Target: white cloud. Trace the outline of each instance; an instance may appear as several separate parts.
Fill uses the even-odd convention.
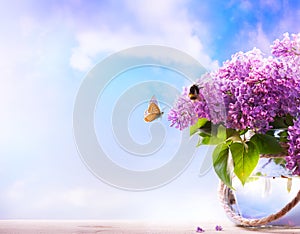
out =
[[[70,63],[71,67],[78,69],[80,71],[86,71],[90,68],[92,67],[92,63],[91,59],[88,54],[84,52],[79,48],[75,48],[72,50],[72,54],[70,59]]]
[[[267,55],[270,55],[271,51],[270,47],[271,43],[270,37],[272,37],[265,32],[264,32],[261,21],[257,25],[251,26],[247,24],[246,23],[242,30],[240,30],[235,38],[235,40],[233,46],[238,50],[242,50],[245,52],[253,49],[254,47],[260,49],[261,51]],[[242,43],[242,48],[241,46]]]
[[[217,199],[217,188],[218,180],[212,169],[206,176],[201,178],[197,177],[197,173],[199,172],[198,163],[194,164],[177,179],[160,189],[142,192],[135,192],[120,190],[113,188],[101,183],[87,184],[83,185],[84,181],[73,185],[69,183],[59,185],[57,181],[53,180],[41,182],[37,177],[28,178],[24,178],[13,181],[6,187],[2,188],[0,196],[0,204],[2,208],[0,215],[7,218],[34,218],[57,219],[117,219],[150,220],[158,222],[182,222],[218,220],[224,220],[225,215]],[[197,162],[203,160],[198,157]]]
[[[278,33],[282,34],[286,32],[293,33],[299,33],[300,31],[299,16],[300,18],[300,10],[298,9],[290,9],[293,7],[287,3],[289,2],[284,2],[283,7],[282,5],[283,11],[283,12],[282,16],[279,21],[278,27],[275,33],[280,34]],[[278,35],[281,36],[282,38],[282,35]]]
[[[61,206],[63,211],[63,205],[65,208],[70,207],[88,207],[92,208],[93,205],[95,205],[96,197],[102,196],[98,192],[93,189],[87,187],[83,188],[79,187],[75,187],[73,188],[60,188],[59,190],[55,189],[51,192],[51,188],[46,189],[43,194],[39,194],[39,196],[35,198],[35,203],[34,201],[33,207],[38,210],[46,210],[56,208],[56,209]],[[42,196],[46,194],[47,192],[47,196]]]
[[[231,7],[236,5],[238,6],[240,10],[245,11],[249,11],[253,9],[253,3],[252,5],[251,1],[247,0],[241,0],[243,1],[237,0],[229,0],[231,1],[227,2],[227,7]]]
[[[70,63],[73,68],[82,71],[87,71],[97,58],[97,56],[118,51],[132,46],[150,44],[157,44],[176,48],[185,52],[191,55],[197,59],[208,69],[214,68],[218,65],[216,61],[212,61],[208,55],[206,54],[200,39],[194,33],[194,28],[200,24],[190,21],[185,6],[186,1],[152,1],[140,1],[136,2],[130,1],[126,1],[127,5],[124,11],[128,11],[132,17],[132,23],[127,23],[120,22],[119,28],[114,27],[110,29],[107,25],[96,28],[87,30],[82,29],[78,31],[76,36],[78,43],[78,47],[74,48]]]
[[[23,180],[25,179],[19,179],[21,180],[14,181],[11,185],[6,191],[1,191],[4,192],[4,196],[9,200],[14,201],[18,201],[23,199],[25,194],[25,189],[27,181]]]
[[[300,26],[297,19],[300,17],[300,10],[296,10],[292,9],[293,6],[288,4],[288,2],[281,3],[277,1],[260,1],[261,7],[266,7],[270,9],[270,11],[276,12],[281,11],[281,16],[276,26],[270,30],[269,28],[269,32],[264,31],[264,27],[268,29],[267,25],[263,21],[259,21],[254,29],[250,25],[246,25],[239,33],[236,43],[237,45],[243,41],[243,47],[249,50],[256,47],[263,51],[267,55],[271,55],[271,50],[270,46],[276,38],[282,38],[282,34],[286,32],[293,33],[298,33],[300,30]],[[290,12],[293,11],[293,13]]]
[[[6,187],[1,189],[0,199],[1,197],[1,206],[9,207],[7,209],[3,209],[1,213],[2,217],[11,218],[22,217],[26,218],[30,217],[41,218],[56,218],[60,219],[75,218],[105,218],[106,214],[112,215],[111,218],[120,214],[133,211],[129,209],[119,210],[123,206],[127,207],[133,202],[126,196],[124,191],[118,192],[118,190],[114,191],[110,188],[105,189],[105,185],[100,186],[102,189],[97,186],[70,186],[69,184],[64,186],[48,181],[42,184],[37,178],[23,178],[14,181]]]
[[[253,46],[258,48],[262,51],[267,54],[270,54],[270,47],[271,43],[266,33],[263,31],[261,23],[260,22],[257,26],[255,31],[250,31],[248,32],[248,36],[249,40],[248,41],[249,45],[253,45]]]
[[[39,23],[32,17],[28,15],[24,16],[23,15],[20,19],[20,29],[21,35],[28,37],[29,36],[37,29],[40,27]]]
[[[252,10],[253,6],[250,1],[246,0],[242,0],[244,1],[241,1],[240,6],[241,9],[247,11],[248,11]]]
[[[260,0],[259,4],[261,8],[266,8],[270,11],[275,12],[279,11],[281,8],[281,2],[283,1],[277,0]]]

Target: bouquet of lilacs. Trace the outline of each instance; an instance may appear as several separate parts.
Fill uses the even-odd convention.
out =
[[[205,74],[194,84],[190,87],[185,87],[182,93],[168,114],[168,119],[172,125],[182,130],[190,126],[190,135],[199,134],[199,145],[203,144],[216,145],[213,155],[213,166],[218,176],[227,186],[232,187],[232,178],[234,174],[244,184],[255,168],[261,155],[284,155],[284,163],[292,175],[300,176],[300,121],[299,117],[300,109],[300,34],[290,36],[287,32],[282,40],[274,40],[272,47],[272,56],[266,57],[260,50],[255,48],[245,53],[241,52],[235,54],[216,71]]]

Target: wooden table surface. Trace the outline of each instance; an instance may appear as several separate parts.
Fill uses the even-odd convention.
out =
[[[37,233],[42,234],[49,233],[53,234],[84,233],[105,233],[142,234],[146,233],[150,234],[155,233],[160,234],[175,233],[173,234],[182,233],[196,233],[197,224],[161,224],[138,221],[121,221],[115,220],[116,221],[93,220],[91,221],[79,220],[5,220],[0,220],[0,233],[15,234],[33,234]],[[300,234],[300,228],[263,228],[259,229],[255,228],[247,228],[238,227],[230,223],[218,224],[223,227],[223,231],[215,231],[215,223],[205,222],[201,224],[201,228],[205,230],[205,233],[215,233],[224,234],[229,233],[233,234],[238,233],[247,233],[251,234],[262,233],[291,233]]]

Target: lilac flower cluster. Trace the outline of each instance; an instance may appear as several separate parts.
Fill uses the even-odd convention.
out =
[[[246,53],[241,52],[233,55],[231,60],[225,62],[223,66],[217,72],[217,82],[222,93],[224,103],[226,107],[227,114],[226,127],[240,130],[249,128],[259,132],[268,130],[270,128],[269,123],[274,121],[274,119],[280,109],[281,102],[286,99],[281,99],[282,93],[278,88],[283,78],[276,72],[278,64],[272,58],[264,59],[259,49],[254,49]]]
[[[209,75],[211,78],[211,82],[207,82],[203,83],[201,91],[202,92],[201,94],[203,98],[203,102],[206,104],[201,106],[200,105],[199,103],[195,104],[201,107],[196,109],[198,116],[206,116],[206,118],[210,120],[212,123],[216,124],[221,123],[225,123],[226,121],[226,117],[227,115],[225,106],[223,100],[223,96],[217,82],[213,82],[216,80],[215,74],[211,74]],[[197,82],[200,83],[200,81]]]
[[[293,34],[291,35],[292,39],[290,38],[289,33],[286,33],[282,36],[284,36],[283,40],[276,39],[273,43],[272,48],[273,49],[272,54],[277,57],[283,56],[286,57],[290,56],[293,57],[296,55],[300,55],[300,34]]]
[[[274,41],[272,48],[272,54],[280,59],[282,66],[282,70],[278,71],[285,74],[286,80],[291,86],[290,91],[287,90],[287,94],[291,101],[286,103],[286,109],[290,114],[296,118],[293,126],[288,127],[288,143],[289,147],[288,151],[288,155],[286,158],[286,167],[292,171],[296,175],[300,175],[300,121],[299,117],[300,109],[300,34],[292,34],[291,38],[287,32],[284,36],[283,40],[278,40]]]
[[[223,123],[226,127],[240,130],[249,128],[257,132],[265,132],[271,128],[270,124],[276,116],[282,116],[287,113],[294,115],[299,112],[299,94],[300,90],[298,77],[294,76],[292,71],[288,71],[284,63],[272,57],[267,58],[263,58],[261,51],[257,49],[245,53],[240,52],[232,56],[231,61],[226,61],[223,65],[217,72],[210,74],[211,78],[211,82],[202,83],[200,87],[200,96],[199,101],[193,101],[189,100],[187,87],[174,106],[168,115],[171,122],[171,126],[175,125],[182,130],[196,122],[197,118],[206,118],[214,123]]]
[[[198,118],[206,118],[214,124],[223,124],[226,128],[230,128],[238,130],[249,129],[258,133],[264,133],[272,128],[272,123],[276,117],[282,117],[286,115],[290,115],[296,118],[300,115],[300,34],[294,35],[284,34],[284,38],[281,41],[276,39],[271,47],[273,57],[265,57],[261,51],[255,48],[252,51],[236,53],[215,72],[208,73],[198,81],[196,83],[199,88],[199,97],[195,100],[190,100],[188,96],[188,88],[186,88],[173,107],[170,112],[168,118],[171,122],[171,126],[175,126],[181,130],[188,127],[196,122]],[[298,147],[300,140],[299,130],[296,125],[289,129],[290,147],[289,151],[288,164],[289,168],[296,168],[294,173],[299,173],[299,154]]]
[[[300,109],[300,98],[299,94],[300,88],[300,33],[296,35],[297,34],[292,34],[291,39],[288,33],[286,33],[283,40],[279,41],[278,39],[273,42],[272,49],[272,53],[278,61],[278,74],[285,78],[282,81],[282,87],[277,87],[286,92],[284,94],[289,101],[287,101],[280,107],[283,111],[292,115],[295,116],[299,113]]]
[[[174,106],[173,107],[168,114],[168,120],[171,121],[171,127],[174,126],[179,129],[182,130],[194,124],[195,124],[199,117],[200,118],[209,118],[208,112],[208,108],[206,102],[198,101],[200,102],[193,102],[189,99],[188,94],[189,92],[187,88],[184,88],[183,93],[178,99]],[[199,93],[199,98],[204,99],[203,95]]]
[[[189,89],[185,86],[181,95],[176,102],[173,107],[168,114],[168,119],[171,123],[170,126],[173,126],[182,130],[196,123],[199,118],[206,118],[214,123],[219,123],[225,121],[224,116],[226,116],[225,109],[222,103],[222,96],[217,88],[215,87],[216,83],[207,80],[208,76],[210,77],[213,74],[207,74],[195,83],[199,88],[198,101],[193,101],[188,97]],[[204,78],[207,82],[203,82]]]
[[[292,171],[294,175],[300,175],[300,121],[299,119],[296,121],[294,121],[294,125],[289,127],[288,130],[288,143],[289,147],[288,151],[288,155],[286,158],[286,163],[287,161],[286,167]]]
[[[183,95],[180,96],[175,104],[168,114],[168,120],[171,121],[171,127],[175,126],[175,127],[180,129],[181,130],[188,127],[196,122],[198,117],[195,112],[194,109],[194,104],[189,100],[187,92],[187,88],[184,88]]]

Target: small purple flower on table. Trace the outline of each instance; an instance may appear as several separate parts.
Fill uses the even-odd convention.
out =
[[[218,231],[222,231],[223,230],[222,226],[218,225],[216,225],[215,230]]]
[[[197,227],[196,233],[197,232],[198,233],[202,233],[206,231],[200,227]]]

